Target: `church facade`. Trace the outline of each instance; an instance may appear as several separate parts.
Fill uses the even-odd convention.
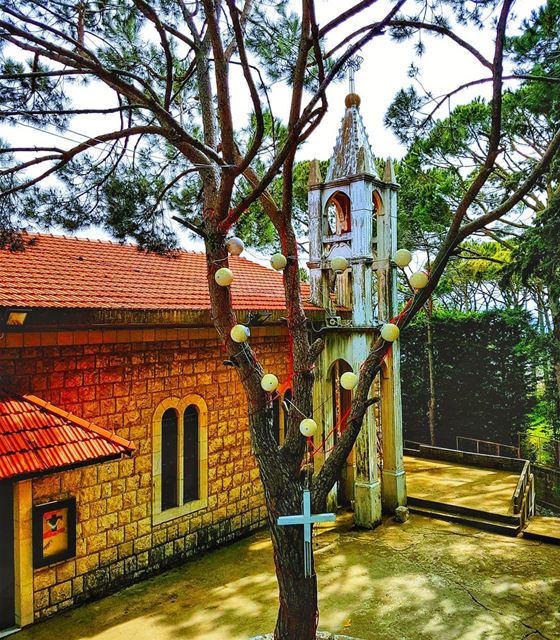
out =
[[[211,321],[204,254],[181,252],[171,258],[138,252],[133,246],[38,234],[23,253],[0,252],[0,501],[5,518],[0,526],[0,631],[22,627],[123,586],[265,525],[266,515],[262,491],[249,437],[246,403],[236,370],[228,364]],[[316,437],[318,468],[338,437],[333,425],[342,424],[352,396],[339,385],[340,374],[351,369],[357,372],[382,323],[396,314],[395,276],[390,259],[396,248],[396,185],[390,161],[379,175],[359,111],[359,98],[350,93],[339,137],[324,181],[316,162],[312,164],[309,183],[310,283],[303,290],[311,330],[325,339],[325,349],[317,362],[314,417],[323,429]],[[391,511],[406,500],[402,453],[398,346],[394,344],[374,394],[382,399],[368,414],[352,455],[330,499],[331,506],[352,505],[358,525],[372,527],[379,523],[383,509]],[[288,378],[289,340],[284,321],[284,294],[281,274],[241,258],[232,257],[234,309],[240,322],[258,324],[251,329],[251,343],[265,369],[283,379]],[[274,426],[277,442],[283,442],[284,412],[281,398],[275,399]],[[346,257],[350,268],[335,274],[329,266],[333,257]]]
[[[266,515],[259,475],[251,449],[244,395],[235,369],[224,364],[225,355],[210,320],[205,255],[182,252],[172,258],[141,253],[134,247],[94,241],[39,235],[23,253],[0,252],[0,299],[3,310],[0,343],[0,492],[3,514],[14,514],[0,522],[0,630],[21,627],[123,586],[265,525]],[[279,318],[285,313],[282,275],[244,259],[231,258],[238,282],[233,287],[234,308],[242,322],[253,312],[267,311],[270,325],[252,328],[251,343],[264,366],[281,378],[287,376],[288,336]],[[283,413],[279,399],[275,403],[275,428],[279,442],[283,436]],[[319,311],[309,307],[311,317]]]

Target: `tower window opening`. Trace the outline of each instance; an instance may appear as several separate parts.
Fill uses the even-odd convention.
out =
[[[351,205],[349,197],[344,193],[337,191],[331,196],[327,202],[325,210],[328,230],[328,235],[341,235],[351,231]]]

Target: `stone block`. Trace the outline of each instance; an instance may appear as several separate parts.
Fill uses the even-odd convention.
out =
[[[83,592],[83,588],[84,584],[83,576],[78,576],[72,580],[72,589],[73,597],[75,597],[79,595]]]
[[[99,517],[97,521],[98,523],[98,528],[99,534],[110,529],[115,529],[118,525],[118,517],[117,513],[112,513]]]
[[[101,483],[114,480],[118,478],[119,474],[119,466],[117,462],[112,462],[110,463],[106,463],[100,466],[98,470],[98,481]]]
[[[106,548],[107,544],[107,537],[105,532],[99,533],[89,537],[86,542],[87,544],[87,550],[88,554],[95,553],[100,551]]]
[[[395,509],[395,513],[394,520],[397,522],[402,523],[406,522],[409,518],[410,514],[409,513],[409,509],[404,506],[400,506]]]
[[[41,610],[46,608],[50,605],[50,600],[49,596],[50,594],[49,589],[44,589],[35,592],[34,597],[34,605],[35,611]]]
[[[58,584],[52,587],[50,593],[50,599],[51,605],[58,604],[65,600],[71,598],[72,594],[72,583],[70,579],[68,581]]]
[[[115,562],[118,560],[118,549],[115,545],[115,547],[111,547],[101,550],[99,556],[100,566],[105,566]]]
[[[128,524],[130,523],[132,519],[131,517],[131,513],[130,509],[126,509],[121,511],[117,514],[118,516],[118,524],[120,528],[123,525]]]
[[[149,555],[148,551],[145,551],[145,552],[138,554],[136,560],[137,558],[137,569],[140,570],[147,568],[149,564]]]
[[[75,560],[70,560],[56,566],[56,577],[57,583],[63,582],[72,578],[76,575],[76,564]]]
[[[132,524],[125,525],[124,532],[125,530],[125,540],[134,540],[137,536],[137,523],[135,522],[130,523]]]
[[[141,537],[147,535],[151,533],[152,527],[151,518],[144,518],[140,520],[139,519],[138,523],[138,536]]]
[[[125,558],[132,556],[133,552],[133,542],[129,541],[130,542],[125,542],[118,545],[118,556],[119,560]]]
[[[120,544],[124,542],[124,527],[119,528],[115,528],[107,530],[107,545],[111,546]]]
[[[35,591],[48,588],[57,583],[56,576],[56,569],[53,567],[41,569],[35,573],[34,580],[34,587]]]
[[[99,566],[99,553],[94,553],[82,558],[76,559],[76,573],[79,575],[87,574],[89,572],[95,569]]]
[[[90,503],[90,517],[96,517],[104,515],[106,513],[107,507],[106,500],[101,499]]]
[[[113,496],[107,500],[107,513],[112,514],[116,516],[115,512],[120,511],[123,507],[123,499],[122,495]]]
[[[134,540],[134,553],[137,554],[141,552],[146,551],[152,546],[152,540],[151,535],[145,535],[145,536],[138,538]]]

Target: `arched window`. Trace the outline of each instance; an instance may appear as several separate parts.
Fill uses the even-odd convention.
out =
[[[184,412],[183,455],[183,503],[199,499],[199,419],[198,410],[195,405],[189,405]]]
[[[178,415],[175,409],[170,408],[165,411],[162,417],[161,424],[161,509],[164,510],[178,506]]]
[[[331,196],[327,202],[325,210],[326,218],[328,229],[328,236],[341,235],[351,231],[351,203],[349,197],[343,192],[337,191]]]
[[[207,407],[205,401],[199,395],[191,394],[182,399],[174,397],[162,401],[155,410],[153,418],[152,445],[153,490],[152,499],[152,518],[154,524],[159,524],[206,507],[208,499],[208,446]]]

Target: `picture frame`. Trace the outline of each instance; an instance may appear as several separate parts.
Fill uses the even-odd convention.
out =
[[[76,553],[76,499],[74,497],[67,499],[54,501],[33,506],[33,563],[35,569],[46,566],[74,557]]]

